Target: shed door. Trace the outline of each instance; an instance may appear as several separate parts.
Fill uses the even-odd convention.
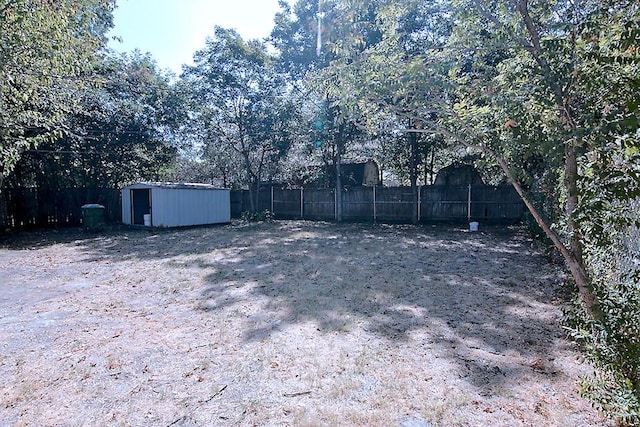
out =
[[[133,224],[140,225],[144,225],[144,215],[151,213],[151,189],[131,189],[132,211],[132,220]]]

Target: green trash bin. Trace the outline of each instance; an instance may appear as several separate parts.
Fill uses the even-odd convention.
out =
[[[86,204],[81,207],[82,211],[82,218],[83,226],[85,230],[98,230],[102,228],[105,224],[105,207],[101,205],[97,204]]]

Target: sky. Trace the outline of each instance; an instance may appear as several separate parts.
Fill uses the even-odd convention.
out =
[[[277,0],[117,0],[118,6],[114,13],[114,28],[108,35],[121,37],[122,42],[112,40],[109,44],[111,48],[121,52],[129,52],[137,48],[143,52],[150,52],[160,68],[168,69],[179,75],[183,64],[192,64],[192,57],[194,52],[204,47],[206,37],[211,36],[215,25],[236,29],[244,39],[264,38],[268,36],[273,28],[274,16],[279,9]]]

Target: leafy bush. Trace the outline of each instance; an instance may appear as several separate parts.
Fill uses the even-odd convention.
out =
[[[257,222],[272,221],[275,216],[272,212],[267,209],[267,210],[257,212],[247,211],[242,212],[241,216],[241,220],[247,222]]]
[[[582,379],[582,394],[590,399],[599,408],[615,419],[622,425],[640,425],[640,287],[638,283],[638,260],[640,256],[638,241],[640,234],[635,229],[622,244],[590,254],[589,259],[594,287],[598,296],[602,317],[596,320],[588,319],[576,304],[566,319],[573,338],[582,345],[589,360],[597,369],[592,377]]]
[[[582,380],[582,394],[590,399],[599,408],[625,426],[640,425],[640,286],[638,282],[640,251],[640,233],[634,228],[619,244],[599,250],[590,251],[588,258],[594,286],[599,300],[601,316],[598,320],[588,319],[576,304],[566,318],[567,325],[570,329],[573,338],[583,346],[586,356],[596,369],[594,375]]]
[[[582,379],[582,393],[596,406],[623,426],[640,426],[640,185],[640,157],[635,150],[626,150],[614,147],[607,152],[601,151],[583,164],[584,172],[581,184],[582,205],[577,212],[584,248],[584,262],[588,269],[594,292],[598,298],[599,312],[595,318],[589,317],[577,303],[567,313],[565,322],[573,338],[583,346],[587,358],[597,370],[591,377]]]

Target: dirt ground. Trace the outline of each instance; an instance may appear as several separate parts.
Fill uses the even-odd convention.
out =
[[[441,426],[600,426],[607,423],[577,394],[579,377],[589,372],[573,346],[565,340],[560,326],[561,276],[557,267],[549,265],[520,230],[495,227],[473,233],[451,227],[344,224],[288,221],[168,230],[154,230],[117,227],[92,235],[77,229],[18,234],[0,240],[0,426],[94,426],[343,425],[420,427]]]

